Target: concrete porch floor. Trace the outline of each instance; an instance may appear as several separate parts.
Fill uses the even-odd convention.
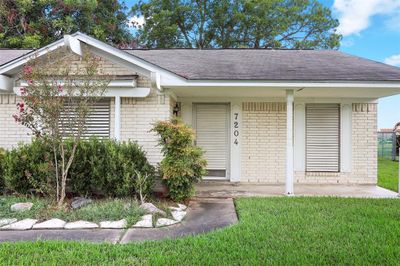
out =
[[[246,197],[269,196],[283,196],[285,189],[284,185],[240,183],[235,183],[216,181],[203,181],[196,186],[196,197],[202,198],[205,197],[210,198]],[[397,198],[397,193],[380,187],[375,185],[339,185],[334,184],[330,185],[318,185],[294,184],[294,196],[328,196],[345,197],[368,198]]]

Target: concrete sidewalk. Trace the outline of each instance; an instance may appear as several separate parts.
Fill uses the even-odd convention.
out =
[[[283,196],[285,191],[285,185],[258,184],[240,183],[235,183],[216,181],[206,181],[196,185],[196,197],[215,198],[219,197],[223,198],[232,197],[230,198],[243,197],[268,196]],[[345,197],[368,198],[397,198],[397,193],[380,187],[375,185],[341,185],[337,184],[329,185],[317,185],[295,184],[294,187],[294,196],[328,196]]]
[[[0,231],[0,242],[32,241],[43,240],[69,240],[95,242],[106,242],[114,244],[119,243],[127,243],[148,240],[154,240],[166,238],[176,238],[188,235],[195,235],[232,225],[238,222],[233,200],[232,198],[224,199],[207,199],[203,198],[191,201],[189,205],[189,211],[184,221],[179,224],[163,228],[150,228],[122,230],[118,229],[102,229],[80,230],[38,230],[16,231]]]

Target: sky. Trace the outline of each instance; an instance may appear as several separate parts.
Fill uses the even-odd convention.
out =
[[[318,0],[323,4],[331,9],[334,17],[338,19],[340,23],[338,29],[339,33],[343,35],[343,39],[339,50],[347,53],[396,66],[400,67],[400,0]],[[392,128],[394,124],[400,121],[400,95],[380,99],[378,106],[378,128]],[[125,2],[129,8],[138,1],[136,0],[126,0]]]

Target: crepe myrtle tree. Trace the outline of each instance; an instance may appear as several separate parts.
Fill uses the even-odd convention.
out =
[[[86,123],[90,114],[90,107],[103,96],[110,80],[109,76],[102,74],[99,68],[101,58],[94,56],[86,51],[80,60],[75,63],[65,59],[66,50],[62,49],[56,52],[52,52],[44,58],[31,58],[23,67],[20,79],[22,87],[20,87],[21,99],[17,104],[17,113],[13,115],[15,121],[30,129],[35,137],[50,141],[53,149],[56,187],[55,193],[58,206],[62,206],[66,196],[67,179],[69,170],[74,161],[77,147],[79,142],[82,138],[86,129]]]

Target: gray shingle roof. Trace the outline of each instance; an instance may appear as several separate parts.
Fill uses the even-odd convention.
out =
[[[157,49],[153,50],[125,50],[126,52],[183,77],[190,80],[251,80],[294,81],[400,81],[400,69],[389,65],[331,50],[276,50],[254,49],[207,49],[203,50],[189,49]],[[19,49],[0,49],[0,66],[31,51]]]
[[[33,50],[23,49],[0,49],[0,66],[19,57],[32,51]]]
[[[336,51],[328,50],[276,50],[254,49],[223,49],[205,50],[183,49],[169,49],[167,50],[126,50],[130,53],[147,61],[164,68],[188,79],[195,80],[203,79],[208,80],[286,80],[334,81],[400,81],[400,68],[395,67]]]

